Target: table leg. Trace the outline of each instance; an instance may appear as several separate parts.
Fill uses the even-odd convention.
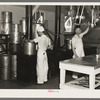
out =
[[[65,78],[66,70],[62,69],[60,69],[60,88],[62,88],[62,84],[63,86],[65,82]]]
[[[89,75],[89,88],[93,90],[94,88],[95,90],[95,76],[94,71],[93,73]]]

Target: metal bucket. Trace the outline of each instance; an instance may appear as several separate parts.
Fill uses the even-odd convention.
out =
[[[8,54],[1,54],[0,57],[0,72],[1,76],[0,74],[2,80],[6,80],[10,79],[10,55]]]
[[[26,18],[24,16],[21,21],[20,19],[21,31],[24,36],[25,34],[26,36]]]
[[[29,41],[25,41],[24,44],[24,54],[27,55],[33,55],[37,52],[36,51],[35,43]]]
[[[1,34],[10,34],[12,30],[12,24],[10,23],[1,23]]]
[[[1,22],[12,23],[12,12],[4,11],[2,12],[1,13]]]
[[[12,79],[16,79],[17,77],[17,55],[12,55],[11,58],[11,77]]]

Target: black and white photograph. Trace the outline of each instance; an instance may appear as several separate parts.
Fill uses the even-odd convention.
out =
[[[93,4],[71,3],[72,4],[64,3],[62,4],[50,3],[50,5],[41,3],[19,3],[9,4],[3,3],[5,4],[0,4],[0,90],[6,90],[4,89],[10,90],[15,89],[20,91],[25,89],[25,91],[30,90],[45,90],[49,93],[59,94],[60,91],[71,91],[71,90],[75,92],[76,90],[83,91],[87,90],[91,91],[100,90],[100,7],[99,3],[97,4]]]

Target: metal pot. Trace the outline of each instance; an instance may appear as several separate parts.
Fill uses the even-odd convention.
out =
[[[20,19],[21,31],[24,36],[25,34],[26,36],[26,18],[24,16],[21,21]]]
[[[17,44],[21,42],[21,33],[19,32],[12,32],[10,38],[11,36],[11,43],[13,43]]]
[[[21,42],[21,33],[19,31],[19,25],[17,24],[13,24],[12,27],[12,31],[10,36],[11,38],[11,43],[16,43],[16,44]]]
[[[17,55],[12,55],[11,58],[11,78],[13,79],[17,78]]]
[[[12,12],[4,11],[2,12],[1,13],[1,22],[5,22],[10,23],[12,22]]]
[[[5,67],[7,68],[10,67],[10,55],[8,54],[0,54],[0,67],[6,68]]]
[[[12,30],[12,24],[10,23],[1,23],[1,34],[10,34]]]
[[[10,79],[10,55],[8,54],[0,54],[0,73],[1,75],[0,76],[2,80],[6,80]]]
[[[24,44],[24,54],[27,55],[33,55],[37,52],[36,51],[35,43],[29,41],[25,41]]]
[[[12,24],[12,32],[19,32],[19,24]]]

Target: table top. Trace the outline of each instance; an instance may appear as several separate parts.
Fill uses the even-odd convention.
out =
[[[100,68],[100,53],[97,59],[96,53],[95,55],[91,55],[79,58],[75,58],[67,60],[60,61],[60,63],[65,64],[76,65],[74,64],[78,65],[82,66],[81,65],[83,66],[94,67],[94,69]]]

